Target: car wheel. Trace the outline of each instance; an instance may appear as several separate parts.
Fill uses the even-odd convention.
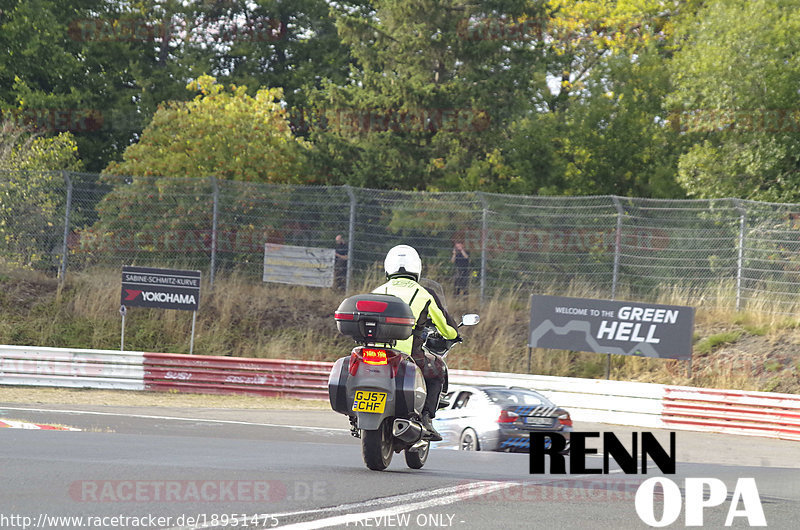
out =
[[[478,437],[474,429],[470,428],[466,428],[462,433],[460,437],[459,449],[463,451],[476,451],[480,450],[479,445]]]

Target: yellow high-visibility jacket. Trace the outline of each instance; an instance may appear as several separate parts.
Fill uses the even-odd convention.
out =
[[[394,295],[400,298],[410,306],[418,325],[422,324],[419,319],[427,307],[427,315],[445,339],[455,339],[458,335],[457,329],[448,323],[444,312],[435,299],[422,285],[410,278],[398,277],[390,280],[373,291],[373,293]],[[408,354],[412,354],[413,336],[396,343],[395,348]]]

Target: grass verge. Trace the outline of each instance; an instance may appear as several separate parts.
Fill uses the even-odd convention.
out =
[[[720,285],[705,294],[673,286],[649,300],[656,303],[695,306],[695,356],[690,377],[683,362],[613,355],[611,366],[611,379],[724,388],[800,393],[800,319],[766,312],[769,300],[750,304],[761,311],[735,312],[729,286]],[[345,294],[329,289],[266,284],[240,274],[218,274],[214,289],[203,286],[195,336],[195,354],[332,361],[349,353],[354,343],[338,333],[332,316]],[[119,350],[120,330],[119,312],[120,283],[119,270],[96,270],[70,275],[62,289],[53,280],[32,273],[6,272],[0,275],[0,344],[106,349]],[[450,368],[524,373],[528,372],[529,293],[519,289],[501,292],[481,303],[474,288],[469,296],[450,298],[449,310],[455,316],[476,311],[482,316],[480,325],[462,331],[466,341],[453,349],[447,361]],[[130,308],[126,320],[126,350],[188,353],[192,314],[187,312]],[[599,378],[605,375],[605,356],[590,353],[534,349],[530,361],[530,373],[546,375]],[[584,286],[577,284],[552,294],[590,298],[602,298]],[[354,287],[352,292],[368,292],[381,281],[375,274]],[[629,293],[619,292],[618,300],[636,300]],[[214,398],[185,397],[198,404]],[[258,407],[264,407],[263,398],[258,398]]]

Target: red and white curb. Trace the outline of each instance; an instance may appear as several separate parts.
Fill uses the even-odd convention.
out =
[[[25,429],[46,430],[80,431],[80,429],[71,427],[40,424],[36,424],[27,422],[5,419],[0,419],[0,428],[6,427],[9,428]]]

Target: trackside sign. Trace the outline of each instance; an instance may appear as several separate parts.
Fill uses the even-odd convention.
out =
[[[263,282],[269,282],[302,285],[316,287],[329,287],[333,285],[334,275],[335,250],[331,249],[273,244],[265,244],[264,253]]]
[[[122,281],[121,304],[128,307],[143,307],[197,311],[199,306],[201,271],[164,269],[124,266],[122,270]]]
[[[532,295],[529,347],[535,347],[686,360],[691,358],[694,317],[694,308],[685,306],[675,306],[539,295]]]

